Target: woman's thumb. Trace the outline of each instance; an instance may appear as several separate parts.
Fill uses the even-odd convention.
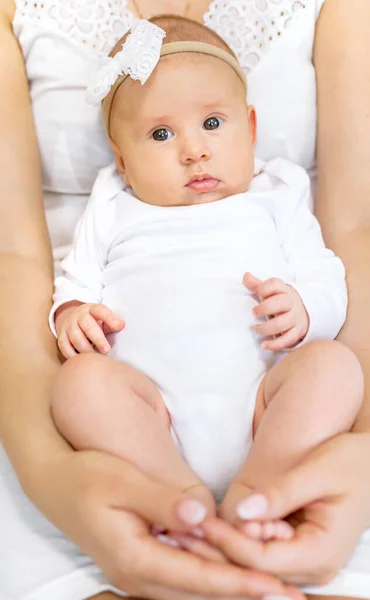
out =
[[[281,519],[310,504],[326,497],[329,491],[327,486],[328,478],[311,463],[303,464],[278,477],[268,485],[255,490],[237,504],[236,511],[238,518],[244,521],[249,520],[260,520]]]
[[[166,483],[156,482],[136,470],[130,474],[131,483],[127,486],[123,486],[120,507],[135,513],[151,524],[156,524],[178,532],[187,532],[199,526],[207,516],[215,514],[215,506],[212,501],[198,499],[191,491],[184,492]]]

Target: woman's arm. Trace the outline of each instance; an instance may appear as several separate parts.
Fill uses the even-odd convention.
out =
[[[0,438],[15,465],[23,483],[32,494],[33,485],[38,486],[37,471],[33,472],[27,459],[30,454],[41,459],[43,445],[57,449],[65,449],[65,445],[54,429],[48,411],[48,398],[51,382],[58,365],[55,343],[48,329],[47,318],[53,286],[53,275],[51,249],[45,220],[42,194],[40,162],[28,92],[27,80],[21,51],[13,34],[11,25],[13,2],[5,1],[0,12],[0,104],[0,280],[1,284],[0,305],[0,329],[1,333],[0,358],[2,369],[0,384]]]
[[[357,430],[370,432],[370,226],[370,14],[370,3],[366,0],[326,0],[318,23],[314,57],[317,75],[318,95],[318,143],[317,150],[319,179],[318,184],[317,215],[322,226],[326,243],[341,257],[346,267],[350,301],[347,320],[339,339],[353,349],[362,363],[365,375],[365,395],[363,407],[356,426]]]

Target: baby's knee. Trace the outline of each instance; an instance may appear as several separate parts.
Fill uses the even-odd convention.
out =
[[[329,384],[334,396],[338,394],[351,398],[354,405],[360,406],[362,402],[364,387],[364,378],[362,369],[359,361],[354,353],[346,346],[339,342],[330,340],[318,340],[308,344],[305,348],[306,352],[312,360],[319,379],[324,379]]]
[[[101,394],[104,384],[104,357],[96,354],[81,354],[65,362],[60,369],[55,380],[52,392],[51,405],[53,417],[58,427],[64,429],[66,423],[68,423],[72,420],[86,418],[91,411],[91,406],[90,402],[94,402],[97,397],[103,398]]]

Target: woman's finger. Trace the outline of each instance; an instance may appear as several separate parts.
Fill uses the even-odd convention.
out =
[[[270,336],[282,334],[286,332],[292,328],[294,324],[294,317],[291,310],[289,312],[279,315],[268,320],[255,326],[255,330],[258,335],[265,336]]]
[[[90,313],[95,319],[96,321],[100,321],[105,324],[106,328],[107,326],[111,332],[116,332],[120,331],[124,328],[125,324],[123,320],[116,315],[106,306],[102,304],[91,305]]]
[[[224,555],[217,549],[213,547],[207,542],[203,540],[194,537],[190,535],[182,534],[172,534],[171,536],[180,546],[182,548],[196,555],[205,560],[209,560],[217,562],[226,563],[228,562]]]
[[[85,313],[78,319],[78,324],[80,328],[84,333],[88,340],[94,344],[99,351],[103,354],[107,354],[112,349],[106,338],[101,328],[93,316],[89,313]]]
[[[218,548],[235,564],[260,571],[271,573],[289,583],[300,585],[307,585],[325,583],[319,578],[324,576],[324,566],[326,557],[328,553],[330,538],[316,518],[314,507],[308,521],[301,524],[297,529],[293,538],[286,540],[274,540],[266,542],[248,538],[243,533],[224,522],[209,518],[202,526],[209,542]],[[317,548],[320,548],[320,558],[318,555]]]
[[[311,452],[309,456],[296,467],[279,476],[269,485],[259,489],[256,493],[250,494],[236,506],[236,513],[241,520],[253,520],[258,519],[266,520],[284,518],[302,508],[309,505],[313,502],[328,499],[334,499],[342,494],[347,484],[333,469],[331,457],[338,445],[336,437]],[[355,434],[342,434],[341,439],[345,442],[347,436]],[[239,486],[239,493],[242,493],[243,487]],[[343,469],[345,474],[345,465],[342,460]],[[350,462],[343,457],[345,463]],[[347,445],[343,442],[343,447]]]
[[[355,472],[354,465],[355,456],[361,452],[362,445],[366,448],[366,443],[362,444],[363,435],[351,433],[345,433],[328,440],[312,451],[300,464],[279,476],[269,484],[252,491],[252,486],[245,482],[234,482],[230,488],[221,506],[220,511],[221,517],[232,523],[243,521],[283,519],[315,502],[337,502],[346,492],[350,493],[353,485],[351,477]],[[354,452],[355,435],[358,442],[358,449]],[[337,465],[335,470],[332,465]],[[340,474],[338,477],[338,465]]]
[[[99,480],[100,497],[100,502],[109,501],[112,506],[112,498],[115,498],[113,506],[120,510],[126,510],[138,515],[151,525],[160,523],[164,530],[175,531],[179,533],[189,532],[198,526],[204,520],[208,513],[207,508],[189,492],[183,492],[179,489],[167,484],[155,481],[144,474],[131,464],[120,460],[113,461],[111,456],[108,467],[105,461],[100,461],[98,453],[97,461],[94,465],[95,479]]]
[[[66,333],[70,342],[75,350],[79,353],[95,353],[94,349],[86,337],[84,333],[80,328],[78,324],[74,324],[66,327]]]
[[[160,543],[149,536],[133,542],[130,552],[135,568],[137,578],[149,581],[155,585],[159,585],[165,580],[168,587],[188,593],[193,598],[193,594],[212,595],[216,597],[234,596],[260,600],[261,596],[272,595],[284,595],[285,586],[275,578],[269,575],[250,571],[233,565],[203,559],[189,552],[182,551]]]
[[[283,293],[272,296],[263,301],[258,305],[254,307],[253,312],[256,317],[259,318],[269,317],[273,315],[284,313],[292,309],[292,301],[291,297],[287,294]]]
[[[280,351],[292,347],[297,343],[299,337],[296,326],[281,335],[275,338],[270,340],[266,340],[262,342],[262,346],[265,350],[274,351]]]
[[[217,595],[244,595],[253,598],[265,595],[286,595],[286,590],[276,578],[254,572],[234,570],[228,571],[231,567],[218,562],[192,562],[198,557],[161,545],[161,553],[155,552],[151,541],[149,552],[144,563],[143,573],[139,572],[138,576],[144,575],[156,584],[164,581],[178,589],[190,592],[201,589],[203,594],[211,594],[218,590]],[[139,515],[150,524],[159,523],[173,532],[188,532],[204,522],[206,511],[199,501],[170,486],[156,482],[139,473],[128,464],[120,478],[115,478],[116,486],[114,494],[116,498],[116,508],[132,511]],[[140,557],[144,559],[143,548],[140,547]],[[163,554],[163,561],[159,559]],[[241,572],[244,576],[240,580]],[[222,552],[222,547],[217,549]]]

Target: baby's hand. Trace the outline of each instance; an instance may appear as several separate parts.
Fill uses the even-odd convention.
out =
[[[58,347],[65,358],[70,358],[79,353],[90,353],[98,351],[105,355],[110,351],[111,347],[108,342],[105,334],[115,332],[121,331],[125,325],[124,321],[119,318],[106,306],[102,304],[82,304],[73,302],[62,306],[56,312],[55,320],[58,337]]]
[[[279,279],[275,278],[269,279],[263,282],[247,272],[244,277],[244,283],[247,288],[260,299],[260,304],[254,308],[254,315],[258,318],[262,319],[266,317],[269,319],[264,322],[255,326],[255,330],[258,335],[272,337],[262,343],[262,347],[267,350],[278,351],[293,347],[305,337],[308,331],[309,325],[309,318],[307,312],[300,296],[296,290]]]

